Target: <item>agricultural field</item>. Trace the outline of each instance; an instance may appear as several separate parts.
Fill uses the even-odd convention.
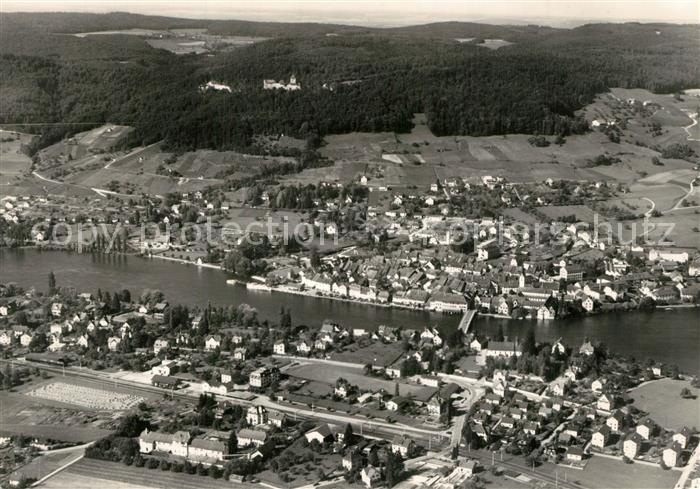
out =
[[[165,472],[158,469],[153,470],[142,467],[127,466],[123,464],[85,458],[74,464],[54,478],[50,479],[48,487],[75,487],[71,483],[84,484],[92,484],[84,487],[107,487],[145,489],[171,489],[175,487],[183,487],[195,489],[229,489],[234,486],[229,482],[222,479],[214,479],[208,476],[191,475],[184,473]]]
[[[46,186],[51,193],[68,193],[80,190],[94,195],[94,189],[114,191],[126,195],[145,193],[160,195],[175,191],[190,192],[221,184],[226,177],[237,178],[249,176],[258,171],[261,165],[294,161],[290,158],[250,155],[234,152],[221,152],[206,150],[176,154],[161,151],[158,144],[136,148],[126,153],[113,150],[114,145],[133,129],[125,126],[106,125],[99,128],[82,133],[43,149],[39,154],[40,162],[38,167],[41,177],[38,182]],[[278,144],[291,144],[295,141],[285,140]]]
[[[295,181],[333,180],[345,183],[356,180],[365,173],[370,179],[369,186],[403,187],[407,184],[425,186],[437,179],[480,177],[487,175],[503,176],[512,182],[539,182],[547,178],[596,181],[609,180],[632,183],[643,177],[669,171],[693,169],[693,164],[682,160],[662,160],[663,166],[652,165],[652,158],[660,154],[651,147],[655,145],[664,146],[673,142],[684,142],[686,133],[684,127],[692,124],[683,104],[666,95],[656,96],[642,90],[631,92],[641,100],[657,98],[668,106],[668,115],[663,117],[658,113],[659,121],[675,139],[641,141],[641,135],[634,132],[644,124],[651,125],[652,120],[639,122],[632,118],[627,130],[629,134],[618,143],[611,142],[605,134],[595,131],[582,135],[569,135],[563,145],[550,144],[546,147],[535,147],[528,142],[529,135],[517,134],[483,137],[459,136],[435,137],[428,128],[424,114],[415,114],[412,132],[399,134],[381,133],[377,134],[355,133],[327,136],[320,153],[335,161],[333,169],[312,169],[291,178]],[[633,96],[621,91],[618,95],[604,94],[593,104],[583,110],[582,114],[589,120],[620,114],[619,103],[615,96]],[[620,158],[620,163],[606,167],[589,167],[589,160],[606,153]]]
[[[59,468],[76,460],[82,456],[83,449],[79,447],[74,449],[62,449],[54,453],[49,452],[36,458],[26,465],[17,470],[14,474],[27,479],[33,479],[40,480]]]
[[[29,134],[20,133],[11,131],[0,130],[0,186],[7,186],[16,184],[25,176],[29,173],[32,165],[31,158],[22,152],[22,146],[30,143],[34,136]]]
[[[94,474],[86,475],[82,475],[74,472],[69,468],[44,482],[41,487],[45,489],[64,489],[68,487],[75,489],[93,489],[96,487],[104,486],[107,482],[110,489],[158,489],[151,486],[142,485],[146,480],[139,481],[141,484],[123,482],[114,480],[107,481],[103,478],[97,478]]]
[[[634,400],[634,405],[639,409],[649,413],[649,415],[655,422],[668,429],[678,431],[685,426],[690,427],[698,427],[700,418],[700,389],[691,387],[688,381],[668,379],[662,379],[647,383],[631,391],[630,395]],[[688,387],[696,399],[684,399],[680,397],[681,389]]]
[[[0,424],[5,431],[17,434],[55,439],[70,442],[87,442],[106,436],[114,429],[117,417],[78,410],[72,405],[31,397],[21,394],[3,391],[0,395]]]
[[[25,393],[25,395],[62,403],[76,405],[82,408],[98,410],[111,410],[118,411],[130,409],[145,399],[139,396],[90,387],[61,382],[58,381],[45,384]]]

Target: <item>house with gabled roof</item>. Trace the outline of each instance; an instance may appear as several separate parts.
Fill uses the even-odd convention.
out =
[[[391,449],[394,453],[399,453],[404,459],[412,457],[415,451],[416,447],[415,443],[412,438],[406,435],[401,436],[397,436],[392,440]]]
[[[679,445],[683,449],[687,448],[689,442],[693,435],[692,431],[687,427],[683,427],[679,432],[675,433],[672,437],[673,442]]]
[[[324,423],[305,433],[306,440],[310,443],[315,440],[322,444],[327,441],[331,441],[333,438],[333,433],[328,424]]]
[[[621,430],[624,426],[624,416],[622,412],[617,410],[612,413],[612,415],[606,419],[606,425],[613,431],[617,432]]]
[[[624,440],[623,445],[623,451],[624,455],[630,459],[634,459],[640,452],[642,448],[643,442],[643,438],[636,432],[631,435]]]
[[[645,418],[641,423],[636,426],[635,431],[645,440],[649,440],[650,438],[655,432],[657,428],[655,423],[649,418]]]
[[[260,446],[264,444],[267,440],[267,432],[262,430],[244,428],[239,430],[237,434],[237,443],[239,448],[247,447],[252,445],[255,446]]]
[[[592,446],[599,448],[604,448],[608,441],[610,437],[611,431],[610,427],[606,424],[607,425],[602,425],[599,429],[594,432],[592,436],[591,441]]]
[[[596,402],[596,407],[601,410],[610,411],[615,408],[616,404],[616,399],[614,395],[607,392],[603,392]]]
[[[677,444],[675,443],[663,450],[662,455],[662,459],[664,464],[668,467],[676,467],[682,465],[683,453],[683,449]]]

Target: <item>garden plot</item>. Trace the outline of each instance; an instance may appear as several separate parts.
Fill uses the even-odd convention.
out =
[[[78,406],[91,409],[104,410],[128,410],[144,400],[142,397],[129,394],[114,392],[95,388],[60,382],[54,382],[40,386],[33,390],[26,393],[27,396],[36,397]]]

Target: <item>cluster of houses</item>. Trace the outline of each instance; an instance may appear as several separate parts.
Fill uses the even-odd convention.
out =
[[[588,341],[584,341],[563,375],[546,385],[546,389],[538,394],[530,389],[522,390],[523,381],[534,381],[534,385],[542,385],[542,379],[501,369],[494,370],[485,395],[473,406],[468,422],[472,439],[464,442],[472,444],[475,437],[483,445],[495,449],[509,445],[526,452],[543,442],[543,453],[553,461],[574,465],[579,464],[592,453],[601,453],[611,456],[624,456],[631,460],[641,457],[648,462],[660,463],[668,467],[678,467],[685,464],[698,441],[696,433],[687,427],[675,433],[663,429],[647,416],[643,416],[623,402],[624,390],[616,384],[616,378],[603,375],[593,380],[584,375],[583,365],[596,354],[596,348]],[[558,340],[551,346],[551,355],[566,353],[566,347]],[[659,378],[662,374],[661,367],[653,366],[648,373],[649,378]],[[649,454],[650,447],[666,443],[667,447]]]
[[[443,248],[402,249],[385,255],[370,254],[359,250],[343,252],[324,258],[320,268],[276,270],[261,278],[276,290],[388,305],[395,307],[450,313],[463,313],[472,308],[484,313],[512,317],[529,317],[546,321],[573,311],[582,314],[634,308],[646,299],[664,305],[697,301],[700,296],[700,285],[696,278],[700,273],[700,259],[691,261],[688,251],[630,248],[628,253],[636,258],[646,259],[646,271],[634,272],[625,255],[614,256],[592,253],[591,260],[574,262],[569,259],[529,260],[519,256],[484,251],[496,246],[492,240],[490,245],[479,248],[479,252],[495,256],[481,260]],[[602,269],[596,269],[594,262],[599,259],[604,263]]]
[[[270,412],[264,407],[259,405],[251,405],[246,412],[246,426],[236,431],[235,446],[230,446],[231,432],[210,430],[203,434],[192,436],[188,431],[179,431],[168,433],[145,429],[138,437],[139,451],[143,455],[153,457],[174,457],[204,465],[221,465],[235,457],[244,457],[248,460],[267,459],[299,437],[303,437],[309,445],[324,445],[333,446],[335,452],[344,452],[340,467],[346,472],[355,472],[359,474],[359,478],[366,487],[375,487],[383,481],[383,464],[386,460],[387,453],[391,452],[406,459],[417,456],[422,449],[409,435],[398,435],[389,441],[369,439],[353,434],[351,439],[345,440],[346,432],[343,427],[322,423],[305,432],[299,432],[295,427],[296,423],[288,424],[283,414]],[[476,463],[472,462],[463,466],[472,474],[476,467]],[[371,463],[373,451],[376,455],[375,466]]]
[[[94,345],[96,332],[104,332],[106,339],[106,348],[112,352],[118,351],[124,339],[131,336],[134,319],[139,318],[153,322],[162,321],[168,306],[167,302],[158,303],[153,306],[141,305],[136,310],[110,316],[102,313],[100,305],[90,293],[78,294],[79,311],[69,313],[65,303],[61,301],[43,304],[33,297],[14,297],[4,301],[0,309],[0,318],[9,316],[21,310],[34,322],[39,321],[45,325],[34,329],[24,325],[13,324],[7,329],[0,330],[0,346],[7,347],[15,345],[27,348],[35,336],[43,334],[46,338],[48,351],[55,352],[62,351],[68,347],[87,348]],[[169,346],[168,340],[162,338],[156,340],[153,349],[155,353]]]

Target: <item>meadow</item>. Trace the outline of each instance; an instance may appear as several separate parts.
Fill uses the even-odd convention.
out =
[[[675,380],[666,378],[647,383],[631,391],[630,395],[634,400],[635,407],[648,413],[655,422],[668,429],[678,431],[684,427],[698,427],[700,418],[700,389],[691,387],[689,381]],[[683,399],[680,395],[681,389],[688,387],[696,399]]]

